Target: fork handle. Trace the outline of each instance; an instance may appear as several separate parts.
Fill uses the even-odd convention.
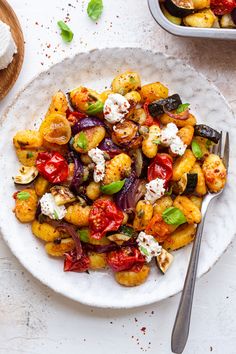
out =
[[[202,221],[199,223],[195,239],[193,245],[189,264],[185,280],[184,286],[179,305],[173,329],[172,333],[171,344],[172,353],[181,354],[185,347],[188,338],[190,322],[192,306],[195,285],[197,269],[198,265],[199,254],[202,236],[206,213],[211,200],[208,200],[206,204],[202,206],[205,210],[202,210]]]

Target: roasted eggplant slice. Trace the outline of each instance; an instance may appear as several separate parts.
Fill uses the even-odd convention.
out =
[[[172,263],[174,258],[173,255],[168,252],[164,249],[162,248],[161,254],[156,257],[156,263],[158,267],[164,275],[166,272],[169,268]]]
[[[197,185],[198,179],[198,174],[196,173],[185,173],[180,180],[173,185],[173,192],[177,194],[190,194],[194,192]]]
[[[196,136],[200,136],[204,138],[206,138],[211,141],[217,144],[219,142],[221,135],[219,132],[210,127],[206,125],[200,124],[201,125],[196,125],[194,129],[194,135]]]
[[[24,166],[22,165],[19,170],[19,174],[13,178],[15,184],[27,185],[33,182],[38,175],[38,171],[36,167],[32,166],[30,167]]]
[[[179,105],[183,103],[182,102],[180,97],[178,94],[174,94],[174,95],[167,97],[169,98],[158,100],[153,102],[148,105],[148,109],[151,116],[156,117],[161,115],[164,114],[164,109],[168,111],[170,111],[178,108]]]
[[[50,191],[54,198],[57,205],[59,206],[75,201],[76,199],[75,195],[71,192],[69,188],[64,186],[53,186],[50,190]]]
[[[194,12],[194,5],[192,0],[166,0],[165,3],[164,3],[167,10],[171,15],[178,17],[184,17]]]

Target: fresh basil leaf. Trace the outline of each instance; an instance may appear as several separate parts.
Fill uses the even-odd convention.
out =
[[[27,152],[26,158],[28,159],[33,157],[34,156],[32,152]]]
[[[60,29],[61,29],[61,33],[60,34],[62,38],[65,42],[69,42],[68,43],[72,41],[74,35],[73,33],[66,23],[62,21],[58,21],[57,24]]]
[[[176,110],[176,113],[181,113],[188,109],[188,107],[191,105],[188,103],[183,103],[185,104],[180,104]]]
[[[28,200],[30,197],[30,193],[28,192],[22,191],[18,193],[17,194],[17,199],[22,200]]]
[[[88,147],[88,141],[86,136],[84,132],[80,132],[78,138],[77,137],[76,143],[77,147],[78,147],[84,150]]]
[[[102,13],[103,9],[103,1],[101,0],[90,0],[88,4],[87,11],[88,16],[94,21],[97,21],[100,17]]]
[[[85,242],[89,242],[89,231],[85,229],[80,229],[82,230],[78,230],[78,233],[81,241]]]
[[[104,106],[103,102],[101,102],[102,101],[99,101],[99,100],[92,104],[89,104],[89,107],[86,112],[89,115],[93,115],[99,113],[101,113],[103,110],[103,106]]]
[[[121,227],[120,225],[119,232],[120,232],[128,236],[132,237],[134,233],[134,229],[131,227],[127,227],[129,226],[122,225]]]
[[[102,186],[100,188],[103,193],[111,195],[115,193],[119,192],[124,185],[125,181],[125,180],[126,179],[122,180],[110,183],[110,184]]]
[[[145,254],[143,255],[149,256],[149,254],[147,250],[147,249],[142,246],[138,247],[140,248],[141,253]]]
[[[173,225],[178,225],[178,226],[186,222],[186,219],[184,215],[180,209],[173,207],[169,207],[162,213],[162,217],[164,221],[168,224]]]
[[[59,218],[58,214],[56,210],[54,210],[53,215],[55,220],[59,220]]]
[[[193,140],[191,145],[192,151],[194,155],[197,159],[201,159],[203,155],[202,149],[201,148],[199,144],[194,140]]]
[[[152,140],[153,143],[158,145],[159,143],[160,145],[161,141],[160,139],[156,139]]]
[[[170,195],[168,196],[172,195],[173,186],[172,185],[169,189],[169,190],[164,193],[166,195]]]

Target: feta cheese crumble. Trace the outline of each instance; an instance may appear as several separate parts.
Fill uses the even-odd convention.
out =
[[[114,124],[120,122],[125,116],[128,112],[130,107],[130,105],[127,99],[123,96],[117,93],[113,93],[115,94],[110,94],[104,104],[103,112],[105,118],[109,123]]]
[[[158,178],[155,179],[146,184],[146,189],[145,200],[153,204],[157,201],[156,200],[160,198],[164,195],[165,191],[164,184],[165,184],[165,180]]]
[[[160,139],[161,143],[167,146],[170,146],[171,151],[176,154],[181,155],[183,155],[187,147],[187,145],[185,145],[181,139],[177,134],[178,133],[178,129],[176,125],[174,123],[170,123],[168,124],[167,124],[166,128],[162,129]]]
[[[141,253],[145,256],[146,260],[146,262],[150,262],[152,258],[157,256],[161,254],[162,248],[153,236],[149,235],[142,231],[141,231],[138,236],[137,239],[138,246]]]
[[[94,176],[94,181],[97,183],[103,180],[103,179],[105,175],[105,162],[104,153],[101,149],[97,148],[92,148],[88,153],[89,156],[95,164],[96,165],[94,171],[93,178]]]
[[[60,220],[64,218],[66,214],[66,209],[64,205],[60,206],[57,205],[54,198],[51,193],[45,193],[40,200],[41,212],[45,215],[52,219],[56,220]]]

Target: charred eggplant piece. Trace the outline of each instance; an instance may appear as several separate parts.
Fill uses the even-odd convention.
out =
[[[194,192],[197,185],[198,179],[198,174],[196,173],[185,173],[180,180],[173,185],[173,192],[177,194],[190,194]]]
[[[172,263],[174,258],[173,255],[168,252],[164,249],[162,248],[160,255],[159,254],[156,258],[156,263],[158,267],[164,275],[166,272],[169,268]]]
[[[17,175],[13,178],[15,184],[27,185],[31,183],[35,180],[38,175],[38,171],[36,167],[32,166],[30,167],[24,166],[22,165],[19,170],[19,174]]]
[[[180,97],[178,94],[174,94],[174,95],[167,97],[169,98],[158,100],[153,102],[148,105],[148,109],[151,116],[156,117],[161,115],[164,114],[164,109],[168,111],[170,111],[178,108],[179,105],[183,103],[182,102]]]
[[[166,0],[165,3],[164,3],[167,10],[171,15],[178,17],[184,17],[193,13],[194,11],[194,5],[192,0]]]
[[[59,206],[75,201],[76,199],[75,195],[71,192],[69,188],[64,186],[53,186],[50,190],[50,191],[54,198],[57,205]]]
[[[206,125],[200,124],[201,125],[196,125],[194,129],[194,135],[196,136],[200,136],[204,138],[206,138],[211,141],[215,143],[216,144],[219,142],[221,135],[219,132],[210,127]]]

